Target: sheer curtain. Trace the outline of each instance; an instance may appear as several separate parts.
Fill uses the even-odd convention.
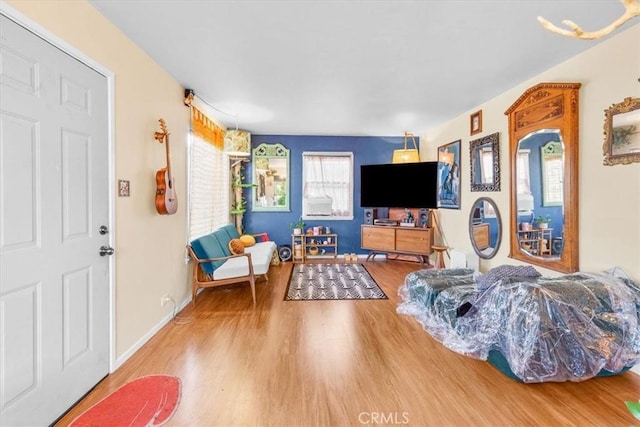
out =
[[[223,152],[223,130],[201,112],[192,106],[192,124],[188,147],[188,201],[187,205],[188,213],[188,241],[209,233],[229,222],[229,163]]]
[[[303,198],[329,196],[332,200],[332,217],[351,217],[353,213],[353,153],[303,153]]]
[[[543,165],[543,185],[544,189],[543,196],[543,206],[560,206],[563,202],[563,190],[564,172],[562,155],[558,155],[556,156],[548,156],[544,158]]]

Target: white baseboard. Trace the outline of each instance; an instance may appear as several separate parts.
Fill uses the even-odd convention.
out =
[[[630,371],[638,375],[640,375],[640,365],[635,365]]]
[[[112,373],[116,370],[145,344],[161,329],[173,319],[173,311],[166,316],[156,325],[151,329],[132,346],[119,357],[115,361],[113,368],[111,372]],[[183,300],[175,310],[176,315],[189,303],[191,302],[191,297],[190,295],[184,300]]]

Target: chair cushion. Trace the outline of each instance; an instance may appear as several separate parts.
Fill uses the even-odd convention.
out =
[[[228,256],[223,249],[214,232],[196,239],[191,242],[191,246],[196,256],[201,259],[216,258]],[[205,274],[212,274],[218,267],[224,263],[224,259],[223,261],[218,261],[206,263],[202,263],[201,266]]]
[[[253,246],[245,248],[245,252],[251,253],[252,257],[252,262],[254,274],[258,275],[267,274],[273,254],[276,249],[276,244],[272,241],[267,242],[261,242],[257,243]]]
[[[211,234],[215,235],[219,242],[222,248],[225,255],[226,256],[231,256],[232,254],[229,248],[228,244],[231,239],[228,238],[228,235],[226,231],[222,229],[219,229]]]
[[[214,280],[219,280],[247,276],[249,273],[248,257],[244,256],[239,256],[241,257],[230,258],[221,266],[214,271],[212,276]]]
[[[229,240],[233,239],[237,239],[241,237],[237,230],[235,226],[231,224],[228,224],[218,229],[221,230],[227,234]]]
[[[252,235],[243,235],[239,237],[245,247],[250,247],[256,244],[256,240],[255,239]]]
[[[245,249],[243,242],[239,239],[231,239],[228,245],[231,252],[231,253],[235,255],[244,253],[244,249]]]

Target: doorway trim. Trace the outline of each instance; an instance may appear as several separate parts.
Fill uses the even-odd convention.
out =
[[[107,125],[108,133],[107,137],[108,185],[108,208],[109,246],[116,248],[115,226],[115,193],[113,184],[115,180],[115,140],[114,136],[115,98],[114,73],[42,26],[27,16],[0,0],[0,13],[26,29],[105,77],[107,82]],[[112,255],[109,259],[108,270],[109,278],[108,282],[109,290],[109,373],[113,373],[116,368],[115,341],[115,270],[116,257]]]

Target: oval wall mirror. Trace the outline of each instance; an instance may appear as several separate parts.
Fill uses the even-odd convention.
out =
[[[511,177],[510,257],[547,268],[564,272],[578,271],[578,93],[581,83],[542,83],[527,90],[505,113],[509,116]]]
[[[473,249],[480,258],[489,259],[495,256],[499,248],[502,236],[502,229],[501,218],[496,204],[492,199],[485,197],[481,197],[473,204],[469,217],[469,233]]]

